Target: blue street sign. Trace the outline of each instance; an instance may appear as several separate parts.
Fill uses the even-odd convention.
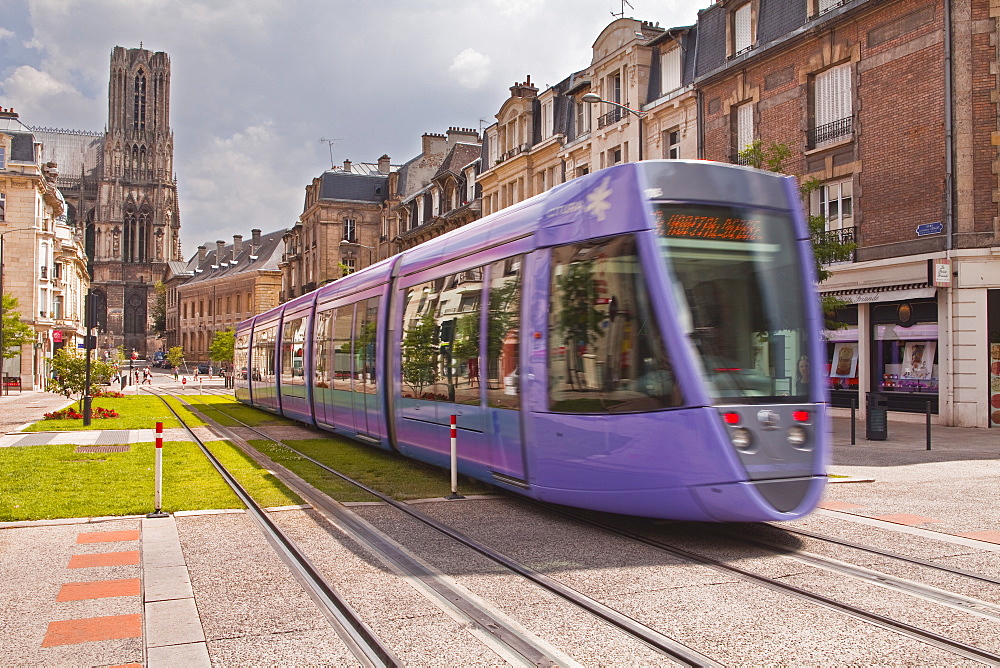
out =
[[[916,228],[916,234],[919,236],[923,236],[942,233],[944,226],[942,222],[936,222],[932,223],[928,223],[919,225]]]

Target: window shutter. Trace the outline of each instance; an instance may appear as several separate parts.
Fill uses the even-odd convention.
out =
[[[739,53],[747,49],[752,45],[751,24],[751,6],[749,2],[736,10],[734,18],[734,53]]]
[[[827,70],[817,75],[815,81],[815,126],[819,127],[852,116],[850,71],[848,63]]]
[[[661,92],[665,94],[677,89],[681,86],[681,48],[676,48],[664,53],[661,57],[661,81],[662,85]]]
[[[753,142],[753,106],[751,102],[737,107],[737,126],[736,139],[737,143],[736,150],[741,151]]]

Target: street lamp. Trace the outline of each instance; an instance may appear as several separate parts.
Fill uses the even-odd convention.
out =
[[[619,103],[604,99],[597,94],[592,92],[582,95],[580,100],[591,104],[604,103],[609,104],[622,109],[629,113],[633,114],[639,119],[638,126],[638,160],[643,160],[643,126],[642,121],[648,112],[637,111]]]
[[[22,228],[10,229],[0,232],[0,383],[4,380],[5,354],[6,350],[3,338],[3,327],[4,309],[2,304],[3,290],[3,274],[4,252],[4,238],[7,233],[35,230],[38,228],[32,227]],[[8,391],[4,382],[4,391]]]
[[[340,241],[340,246],[356,246],[370,250],[369,251],[369,266],[373,265],[373,255],[374,247],[373,247],[344,239]]]

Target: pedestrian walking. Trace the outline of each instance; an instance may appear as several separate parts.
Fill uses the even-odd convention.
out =
[[[142,384],[147,384],[152,385],[151,378],[152,374],[150,369],[147,366],[143,371],[143,379]]]
[[[199,378],[199,370],[197,366],[196,366],[193,373],[193,380],[198,382]]]

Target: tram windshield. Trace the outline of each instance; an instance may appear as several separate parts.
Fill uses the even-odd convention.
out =
[[[655,206],[661,252],[673,277],[681,325],[690,338],[700,362],[710,396],[716,404],[789,402],[808,401],[809,391],[809,363],[804,303],[805,293],[791,216],[786,213],[745,207],[662,203]]]

